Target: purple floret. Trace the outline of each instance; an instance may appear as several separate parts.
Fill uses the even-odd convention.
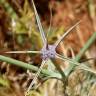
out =
[[[49,59],[50,58],[55,58],[56,52],[55,48],[57,48],[53,45],[48,45],[47,47],[45,46],[41,49],[42,59],[45,60]]]

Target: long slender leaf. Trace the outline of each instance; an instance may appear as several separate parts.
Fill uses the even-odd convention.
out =
[[[13,59],[9,57],[7,57],[0,55],[0,61],[3,61],[8,63],[9,64],[15,65],[23,68],[31,70],[37,72],[38,71],[38,67],[35,66],[24,62]],[[56,77],[61,79],[61,75],[58,73],[48,71],[48,70],[43,69],[42,68],[41,73],[43,73],[43,75],[47,76]]]
[[[96,71],[93,71],[92,68],[91,68],[86,65],[84,64],[86,63],[80,63],[76,62],[73,58],[73,60],[68,58],[58,54],[56,55],[57,57],[58,58],[64,61],[68,61],[70,64],[75,65],[80,67],[77,69],[81,69],[92,73],[96,75]],[[65,70],[66,71],[64,71],[66,75],[69,73]]]
[[[44,44],[48,43],[47,42],[46,39],[42,25],[38,14],[33,0],[32,1],[32,2],[34,10],[35,15],[37,22],[38,27],[40,32],[43,43]]]
[[[42,53],[39,51],[9,51],[4,53],[17,53],[15,54],[20,53],[32,53],[30,54],[34,53],[32,54],[38,53]]]
[[[82,21],[78,21],[77,23],[66,31],[64,35],[63,33],[63,36],[62,36],[58,39],[54,45],[57,47],[62,40],[72,31],[70,30],[72,30]]]

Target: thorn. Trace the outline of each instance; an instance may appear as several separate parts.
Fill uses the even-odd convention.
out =
[[[71,31],[72,30],[79,24],[80,24],[82,20],[79,21],[74,25],[67,30],[63,35],[64,36],[60,36],[62,37],[58,39],[54,45],[57,47],[62,40],[68,35]]]

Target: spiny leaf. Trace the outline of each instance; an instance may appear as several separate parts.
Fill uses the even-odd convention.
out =
[[[62,40],[71,32],[72,29],[73,31],[73,27],[74,28],[79,24],[80,24],[81,21],[78,21],[78,22],[66,31],[63,35],[64,36],[62,36],[58,39],[54,45],[57,47]]]
[[[33,6],[35,14],[35,15],[37,22],[38,27],[40,32],[43,43],[45,45],[47,41],[46,40],[46,39],[42,25],[38,14],[33,0],[32,1]]]

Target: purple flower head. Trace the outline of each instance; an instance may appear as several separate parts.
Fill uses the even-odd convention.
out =
[[[55,58],[56,54],[56,47],[53,45],[49,45],[48,43],[47,47],[45,44],[41,50],[41,56],[43,60],[47,60],[51,58]]]

